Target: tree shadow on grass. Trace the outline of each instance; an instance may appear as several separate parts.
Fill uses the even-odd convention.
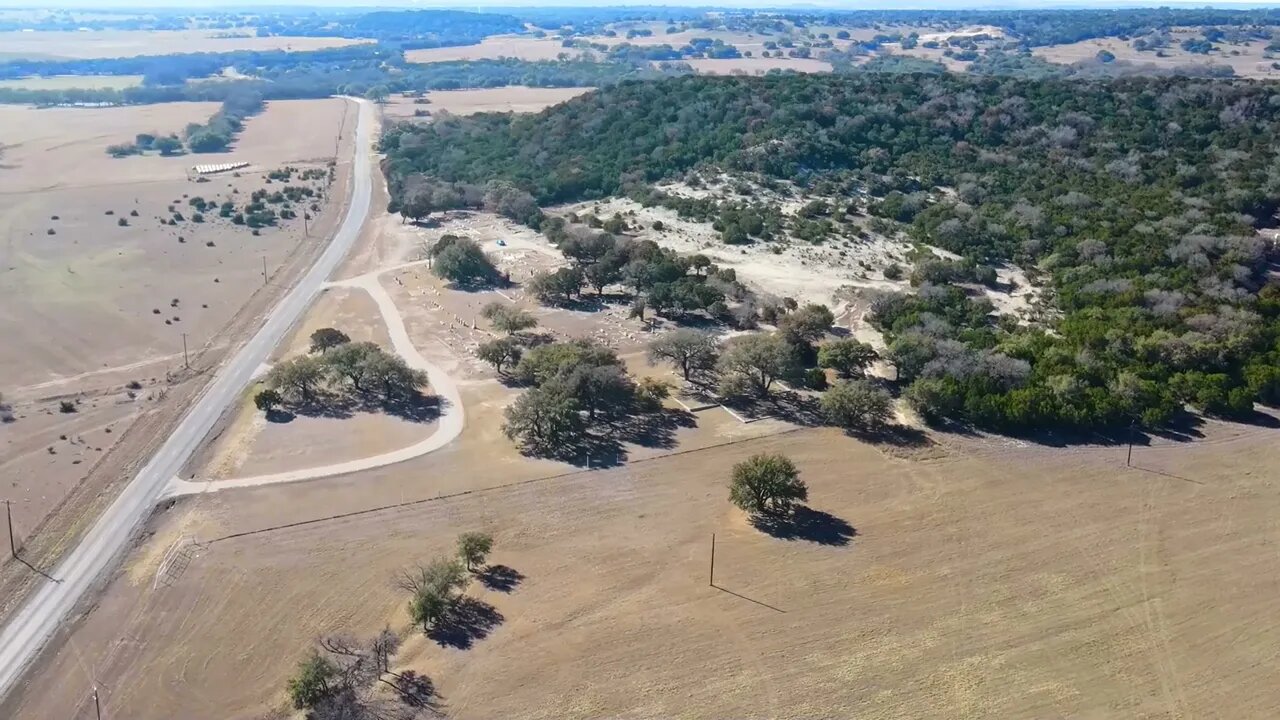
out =
[[[723,404],[748,419],[774,418],[808,427],[818,426],[825,423],[817,397],[787,389],[781,389],[764,396],[740,396],[724,400]]]
[[[523,574],[511,567],[499,564],[487,566],[484,570],[476,574],[476,577],[487,589],[505,593],[511,593],[518,587],[525,578]]]
[[[929,447],[936,444],[925,431],[918,428],[894,424],[885,426],[876,430],[845,429],[845,434],[871,444],[885,445],[900,448],[916,448]]]
[[[410,395],[378,400],[374,399],[370,402],[361,406],[361,409],[370,412],[380,411],[401,419],[417,423],[428,423],[437,420],[448,406],[448,401],[440,396],[420,393],[414,393]]]
[[[327,392],[322,394],[317,393],[310,402],[291,404],[285,412],[291,421],[294,414],[306,417],[319,417],[335,419],[349,419],[357,413],[385,414],[415,423],[428,423],[438,419],[447,405],[447,400],[438,396],[416,392],[409,395],[395,396],[389,399],[378,392],[353,392],[347,393]]]
[[[410,707],[436,709],[437,705],[437,695],[435,685],[429,676],[419,674],[412,670],[407,670],[395,676],[394,687],[401,700]]]
[[[285,409],[277,408],[273,408],[265,412],[265,418],[267,422],[278,424],[286,424],[293,421],[296,417],[295,413]]]
[[[578,467],[595,468],[609,468],[618,466],[625,462],[628,456],[625,447],[611,434],[603,434],[587,431],[577,438],[558,447],[549,457]]]
[[[441,646],[468,650],[477,641],[485,638],[506,619],[494,606],[477,599],[465,596],[458,600],[450,611],[433,627],[427,632],[427,636]]]
[[[671,450],[677,446],[676,433],[679,428],[696,427],[696,417],[683,409],[663,408],[655,412],[625,415],[608,422],[599,422],[596,429],[589,430],[574,443],[566,444],[556,458],[579,467],[600,468],[611,468],[625,463],[629,456],[626,445],[635,445],[647,448]]]
[[[751,522],[754,527],[773,537],[786,540],[802,540],[822,545],[837,546],[846,546],[858,534],[854,527],[842,519],[825,512],[801,505],[795,507],[792,513],[788,516],[757,515],[752,518]]]
[[[612,425],[613,437],[622,442],[633,444],[648,448],[673,449],[676,445],[676,431],[681,428],[691,428],[697,425],[695,415],[682,409],[670,408],[663,408],[656,412],[631,415]]]
[[[325,391],[317,391],[308,400],[289,403],[287,410],[297,416],[319,418],[346,419],[351,417],[354,404],[351,398],[343,394]]]

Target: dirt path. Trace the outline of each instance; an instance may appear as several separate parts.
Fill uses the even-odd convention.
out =
[[[409,336],[400,312],[389,295],[379,282],[379,277],[385,273],[426,263],[419,260],[379,270],[346,280],[329,283],[328,287],[357,288],[366,291],[375,302],[386,326],[394,349],[413,368],[425,371],[429,377],[429,384],[439,398],[440,416],[435,432],[417,443],[391,452],[345,462],[269,474],[216,481],[192,481],[175,478],[164,495],[169,497],[330,477],[383,467],[423,456],[445,446],[461,434],[465,423],[463,404],[457,385],[440,367],[430,362],[420,354]]]

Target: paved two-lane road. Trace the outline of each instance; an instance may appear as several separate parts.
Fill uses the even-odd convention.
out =
[[[226,364],[155,455],[121,493],[73,551],[52,573],[58,582],[46,581],[0,633],[0,698],[8,693],[56,630],[123,552],[134,530],[151,511],[158,498],[224,412],[237,399],[258,368],[300,318],[355,243],[366,220],[370,206],[373,109],[370,103],[359,100],[353,168],[352,193],[346,216],[332,241],[309,271],[270,314],[261,330]]]

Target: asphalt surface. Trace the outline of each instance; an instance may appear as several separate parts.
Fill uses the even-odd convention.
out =
[[[336,235],[309,271],[268,316],[262,328],[223,367],[155,455],[121,493],[82,540],[51,573],[54,580],[46,580],[0,633],[0,699],[8,693],[67,617],[122,556],[135,529],[149,515],[159,497],[222,415],[237,399],[261,365],[299,319],[356,242],[369,211],[371,196],[371,146],[374,121],[372,104],[360,99],[354,156],[352,193],[347,213]]]

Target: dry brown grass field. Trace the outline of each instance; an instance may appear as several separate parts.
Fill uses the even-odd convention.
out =
[[[673,380],[674,373],[643,358],[649,327],[627,316],[625,304],[570,310],[540,307],[520,286],[533,272],[565,263],[540,234],[487,213],[455,212],[417,227],[375,211],[340,281],[375,271],[418,352],[456,381],[467,421],[461,435],[435,452],[393,465],[336,477],[243,489],[219,488],[219,480],[336,462],[406,446],[435,429],[374,414],[267,423],[245,398],[183,474],[211,480],[202,491],[163,503],[104,589],[59,636],[0,710],[14,720],[94,718],[91,687],[98,686],[104,718],[243,720],[288,717],[285,681],[325,633],[367,636],[389,627],[405,641],[393,668],[430,677],[443,715],[456,718],[951,718],[1271,717],[1280,701],[1277,612],[1275,430],[1208,421],[1185,437],[1151,437],[1135,447],[1129,467],[1124,446],[1050,446],[985,435],[905,434],[901,443],[877,443],[772,419],[745,423],[718,406],[686,413],[660,442],[624,445],[621,464],[597,469],[522,456],[501,433],[502,412],[518,393],[472,356],[477,344],[493,336],[478,312],[488,301],[521,305],[554,337],[592,337],[617,349],[632,373]],[[67,420],[38,404],[4,433],[32,427],[21,457],[51,463],[40,477],[50,483],[134,411],[120,400],[120,383],[147,368],[172,369],[175,361],[145,341],[134,365],[89,368],[49,378],[0,354],[42,394],[53,388],[105,387]],[[449,642],[430,639],[411,626],[397,572],[451,550],[457,534],[487,530],[497,539],[490,561],[515,571],[505,591],[473,582],[467,593],[491,608],[493,623]],[[798,249],[771,257],[730,253],[721,259],[757,289],[828,301],[846,284],[881,287],[878,267],[901,250],[876,240],[859,270]],[[796,462],[811,494],[797,524],[782,531],[758,530],[726,499],[731,465],[759,452],[784,452]],[[84,167],[122,168],[118,187],[86,186],[88,199],[158,183],[157,199],[182,191],[163,158],[108,159],[100,147],[207,107],[159,106],[142,127],[77,119],[80,134],[114,128],[80,143]],[[251,149],[258,158],[324,162],[321,140],[295,131],[329,116],[329,105],[278,103],[248,126],[230,160]],[[462,291],[442,283],[418,262],[423,247],[448,233],[475,239],[516,284],[502,290]],[[298,355],[315,327],[338,326],[356,339],[388,344],[389,333],[367,292],[332,286],[272,358]],[[35,254],[40,241],[73,242],[58,261],[86,273],[97,264],[74,261],[82,243],[113,249],[123,241],[92,224],[93,233],[30,237],[4,257],[6,267]],[[637,212],[638,233],[686,253],[703,250],[701,229]],[[218,236],[228,291],[248,292],[254,278],[237,236]],[[134,261],[192,283],[177,261],[150,257],[180,246],[160,228],[155,248]],[[52,137],[34,136],[0,158],[5,163],[61,156]],[[431,96],[427,109],[517,106],[512,100],[472,95]],[[75,370],[75,342],[97,342],[74,321],[63,320],[68,346],[40,361]],[[119,301],[122,285],[158,279],[126,276],[71,316]],[[0,188],[0,201],[37,194],[38,185]],[[630,210],[620,200],[585,204],[602,215]],[[48,456],[42,445],[69,427],[71,437]],[[861,313],[844,312],[839,322],[857,334]],[[717,539],[714,585],[708,579],[711,534]],[[124,313],[117,335],[130,339],[135,319]],[[54,194],[83,189],[46,177]],[[207,196],[226,179],[190,186]],[[385,189],[375,183],[374,208],[386,207]],[[100,220],[94,205],[81,222]]]
[[[219,105],[191,103],[104,109],[0,107],[0,125],[11,129],[0,157],[0,224],[5,240],[0,249],[0,321],[8,337],[0,347],[1,391],[13,406],[17,421],[0,427],[0,470],[6,478],[2,493],[14,502],[15,534],[31,559],[50,563],[92,515],[88,510],[110,500],[108,488],[131,476],[131,469],[207,378],[207,374],[316,248],[342,203],[324,200],[307,239],[300,220],[287,221],[256,236],[207,210],[205,223],[192,222],[191,196],[217,202],[234,197],[241,206],[252,191],[267,187],[265,172],[284,166],[327,168],[343,135],[352,131],[346,100],[276,102],[247,122],[232,151],[224,154],[113,159],[103,151],[107,145],[131,140],[136,133],[181,131],[187,123],[206,120]],[[0,569],[0,610],[8,611],[31,575],[7,561]],[[198,183],[187,176],[193,163],[250,161],[247,169]],[[324,191],[335,200],[345,197],[346,179],[340,166],[339,181]],[[183,222],[168,226],[169,206],[183,214]],[[192,368],[184,368],[184,333]],[[60,412],[64,400],[76,411]],[[310,183],[324,190],[325,180]]]
[[[1264,57],[1265,48],[1270,42],[1261,40],[1239,45],[1221,44],[1218,50],[1207,55],[1188,52],[1177,46],[1183,38],[1200,35],[1199,30],[1174,33],[1174,42],[1172,46],[1163,50],[1165,57],[1158,56],[1155,51],[1140,52],[1134,49],[1131,41],[1124,41],[1117,38],[1101,38],[1064,45],[1035,48],[1032,53],[1048,61],[1065,64],[1093,60],[1099,51],[1106,50],[1114,54],[1118,60],[1165,69],[1181,66],[1205,64],[1229,65],[1237,76],[1247,78],[1271,79],[1280,77],[1280,71],[1271,66],[1278,59]]]
[[[462,46],[407,50],[404,57],[408,62],[427,63],[466,60],[492,59],[502,57],[533,61],[542,60],[556,60],[562,53],[571,58],[578,56],[582,52],[573,48],[562,47],[561,42],[555,39],[507,35],[487,37],[478,44]]]
[[[712,410],[681,436],[680,453],[605,471],[572,472],[487,458],[493,414],[473,420],[469,439],[429,459],[353,477],[190,498],[159,515],[147,540],[90,613],[5,710],[13,718],[89,717],[88,688],[94,675],[113,714],[133,718],[254,718],[283,701],[281,689],[294,664],[323,632],[373,633],[388,624],[407,639],[397,666],[427,673],[450,717],[1155,717],[1268,717],[1280,686],[1273,655],[1277,588],[1269,542],[1277,506],[1268,469],[1271,434],[1214,426],[1208,442],[1137,449],[1134,468],[1124,468],[1123,448],[1060,450],[939,445],[917,457],[898,457],[829,430],[804,430],[709,448],[725,416]],[[399,568],[448,550],[457,532],[480,528],[496,534],[493,559],[524,576],[513,592],[469,591],[501,614],[502,622],[468,649],[439,646],[411,630],[392,577]],[[807,537],[775,538],[751,527],[726,501],[725,478],[730,464],[760,451],[782,451],[794,458],[810,486],[814,525]],[[182,533],[198,535],[201,549],[181,575],[153,589],[156,566],[164,550]],[[716,587],[708,587],[708,542],[717,533]]]
[[[244,50],[284,50],[303,51],[357,44],[365,41],[342,38],[333,38],[253,36],[252,31],[198,30],[159,31],[100,30],[98,31],[0,32],[0,57],[8,59],[68,59],[107,58],[204,52],[211,53]],[[246,37],[230,36],[243,33]]]
[[[85,76],[61,75],[44,77],[31,77],[12,80],[0,80],[0,88],[7,88],[31,90],[101,89],[123,89],[140,85],[144,78],[140,75]]]
[[[535,112],[571,99],[594,89],[587,87],[555,88],[543,88],[520,86],[511,87],[456,90],[432,91],[423,94],[428,103],[418,104],[413,97],[392,96],[381,108],[386,117],[394,119],[413,119],[415,110],[421,109],[433,114],[442,110],[458,115],[466,115],[481,112]]]
[[[725,717],[1010,718],[1153,716],[1265,718],[1279,700],[1280,674],[1269,658],[1280,635],[1273,622],[1280,590],[1270,546],[1279,505],[1270,466],[1276,430],[1207,422],[1194,443],[1159,437],[1137,447],[1127,468],[1124,447],[1049,447],[1004,439],[926,434],[906,446],[870,444],[832,430],[799,428],[774,419],[744,424],[718,407],[695,412],[663,447],[628,446],[624,465],[594,470],[520,456],[499,431],[502,409],[516,394],[467,355],[487,331],[465,321],[485,302],[502,298],[534,310],[551,333],[611,338],[635,373],[671,375],[646,365],[626,320],[606,314],[536,308],[518,289],[473,294],[445,287],[412,261],[419,245],[447,232],[475,237],[508,271],[554,266],[560,260],[518,229],[484,214],[459,213],[428,229],[376,218],[344,278],[377,268],[418,349],[458,380],[468,424],[455,442],[417,460],[336,478],[191,495],[164,506],[92,609],[67,630],[0,714],[20,719],[92,717],[88,688],[97,680],[106,711],[125,718],[248,720],[285,706],[283,687],[294,666],[326,632],[368,635],[388,626],[405,640],[395,666],[431,677],[443,713],[456,718]],[[496,624],[461,642],[439,644],[410,627],[396,571],[449,550],[457,533],[490,530],[498,543],[491,561],[516,570],[519,580],[507,593],[473,583],[469,593],[495,610]],[[803,527],[781,535],[759,531],[727,502],[726,479],[731,465],[757,452],[784,452],[795,460],[811,490]],[[313,326],[342,323],[379,342],[368,306],[355,294],[330,290],[283,352],[295,351]],[[166,553],[186,537],[191,562],[159,572]],[[282,446],[311,435],[310,428],[278,427]],[[707,584],[710,534],[717,534],[715,587]],[[252,442],[243,456],[250,464],[278,450]],[[296,461],[325,461],[330,449],[313,446]]]

